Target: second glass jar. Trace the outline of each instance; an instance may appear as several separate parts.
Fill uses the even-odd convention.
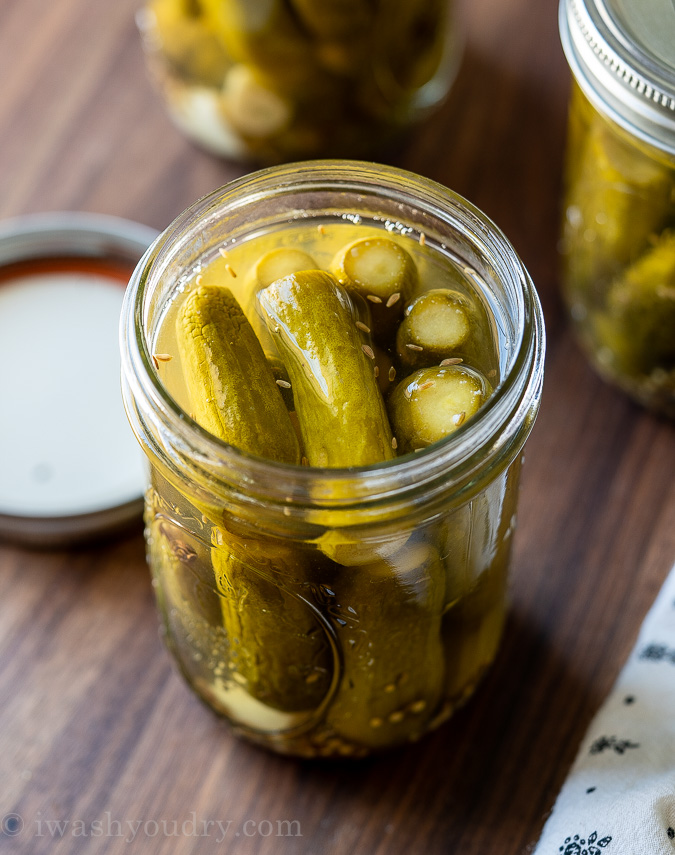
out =
[[[458,66],[460,47],[450,0],[192,0],[150,0],[137,16],[150,66],[174,122],[192,139],[216,154],[261,165],[312,157],[372,157],[444,99]]]

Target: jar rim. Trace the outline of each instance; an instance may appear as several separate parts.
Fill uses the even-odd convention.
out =
[[[324,507],[341,508],[402,498],[426,485],[430,490],[440,477],[446,484],[451,473],[458,486],[469,482],[488,457],[496,461],[507,453],[512,457],[522,446],[532,426],[532,400],[538,400],[542,384],[545,334],[541,305],[530,276],[503,232],[482,212],[458,194],[429,179],[395,167],[359,161],[317,160],[270,167],[238,178],[204,196],[179,215],[156,239],[139,263],[130,280],[121,317],[122,370],[128,414],[139,395],[171,434],[171,451],[190,464],[190,475],[198,481],[211,484],[214,474],[239,493],[250,493],[280,504],[306,503]],[[303,189],[316,193],[323,189],[356,191],[367,194],[395,196],[418,212],[424,209],[442,222],[463,229],[463,234],[492,262],[511,289],[517,303],[519,339],[514,343],[506,374],[478,414],[452,434],[417,453],[361,467],[337,468],[305,467],[257,457],[228,444],[204,430],[181,409],[153,370],[151,350],[145,332],[145,298],[149,280],[162,253],[188,235],[190,225],[210,217],[221,217],[223,212]],[[171,258],[167,256],[163,261],[165,270]]]
[[[667,12],[672,18],[674,11],[669,0],[649,0],[653,14],[643,6],[646,0],[640,0],[640,19],[655,27],[651,32],[646,29],[637,34],[630,18],[634,11],[630,3],[618,3],[614,0],[559,0],[559,27],[562,46],[571,71],[580,87],[592,103],[616,123],[645,142],[670,153],[675,153],[675,67],[670,57],[664,57],[655,44],[659,36],[659,23]]]

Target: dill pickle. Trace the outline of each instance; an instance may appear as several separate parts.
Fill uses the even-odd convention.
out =
[[[441,635],[441,624],[444,589],[443,569],[436,550],[423,542],[410,542],[396,554],[367,566],[341,569],[331,588],[328,606],[344,656],[344,672],[334,700],[327,711],[328,724],[342,737],[358,745],[373,749],[416,739],[425,732],[439,705],[443,690],[445,666]]]
[[[611,351],[613,367],[629,377],[641,373],[646,374],[663,365],[675,366],[675,231],[664,231],[651,247],[609,285],[606,311],[598,316],[596,323],[600,343]]]
[[[328,692],[333,677],[332,658],[326,638],[304,598],[308,596],[309,569],[301,552],[262,545],[244,560],[245,551],[231,534],[223,530],[217,530],[211,556],[217,588],[221,595],[222,613],[230,645],[232,677],[249,695],[269,707],[286,712],[312,711],[318,707]]]
[[[277,572],[289,576],[288,563],[299,564],[292,552],[276,550],[255,550],[248,561],[237,554],[235,536],[222,529],[216,529],[217,541],[211,550],[211,561],[221,599],[222,619],[236,662],[236,674],[242,688],[262,704],[290,712],[315,707],[324,694],[332,673],[325,643],[317,633],[316,621],[302,600],[285,591],[267,575],[272,562]],[[299,462],[299,443],[289,415],[258,340],[232,294],[225,288],[203,285],[188,297],[177,320],[177,335],[182,364],[197,421],[220,438],[251,453],[293,463]],[[294,567],[301,576],[305,565]]]
[[[495,357],[485,316],[480,306],[455,289],[438,288],[427,291],[416,297],[405,309],[405,315],[398,329],[396,337],[396,350],[402,365],[409,369],[432,366],[448,358],[455,358],[480,368],[485,374],[496,366]]]
[[[604,294],[603,283],[618,273],[624,266],[633,262],[647,248],[651,236],[665,226],[673,208],[673,172],[665,166],[638,150],[604,120],[597,116],[592,121],[583,140],[577,141],[581,149],[569,157],[563,243],[566,276],[584,290],[585,298],[593,305],[602,305]]]
[[[388,399],[388,407],[394,432],[399,449],[404,453],[424,448],[457,430],[476,413],[492,392],[489,382],[477,370],[458,364],[420,369],[399,383]]]
[[[306,458],[311,466],[340,467],[362,466],[393,458],[392,436],[383,400],[374,371],[374,351],[362,342],[348,294],[331,275],[321,271],[301,271],[278,280],[258,294],[259,305],[290,377]]]
[[[299,443],[288,413],[261,346],[252,328],[231,292],[226,287],[200,286],[186,300],[177,319],[177,341],[186,382],[196,421],[217,437],[246,452],[290,463],[298,463],[300,459]]]
[[[397,242],[387,237],[369,237],[357,240],[342,248],[332,261],[331,270],[339,282],[349,291],[359,295],[368,301],[374,334],[377,340],[386,340],[402,318],[405,305],[414,293],[418,280],[417,268],[410,254]]]

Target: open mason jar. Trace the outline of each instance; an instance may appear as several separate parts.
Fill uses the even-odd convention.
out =
[[[148,0],[137,15],[150,70],[174,123],[190,138],[215,154],[262,165],[310,157],[370,157],[397,141],[403,131],[425,116],[444,99],[455,76],[461,51],[451,0],[216,0]]]
[[[561,0],[560,25],[563,46],[574,77],[570,107],[562,232],[563,292],[580,341],[600,374],[648,407],[675,417],[675,7],[670,0]]]
[[[123,394],[131,424],[150,462],[151,482],[146,499],[147,547],[167,643],[190,687],[241,734],[278,751],[306,756],[357,756],[417,739],[446,719],[471,695],[497,652],[505,616],[507,580],[522,451],[538,410],[543,377],[544,329],[540,305],[530,278],[505,237],[481,212],[441,185],[400,170],[350,161],[321,161],[268,169],[235,181],[199,201],[167,228],[140,262],[128,287],[122,320]],[[484,314],[493,346],[488,357],[493,391],[475,415],[442,440],[374,464],[353,467],[305,466],[262,459],[223,442],[199,426],[184,399],[170,340],[176,309],[215,272],[215,280],[234,289],[248,278],[242,262],[249,250],[283,243],[311,250],[320,265],[341,241],[353,239],[355,231],[393,239],[417,259],[420,292],[440,277],[472,299]]]

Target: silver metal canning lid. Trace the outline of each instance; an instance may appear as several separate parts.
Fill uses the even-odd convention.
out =
[[[560,0],[559,19],[562,44],[570,67],[582,90],[596,107],[636,136],[670,153],[675,153],[675,3],[671,0]]]
[[[123,276],[87,271],[58,270],[46,260],[61,258],[133,269],[157,233],[150,228],[127,220],[95,214],[62,212],[24,216],[0,222],[0,460],[0,538],[38,547],[59,547],[112,532],[140,518],[146,476],[144,458],[124,415],[119,380],[118,322],[124,291]],[[39,262],[30,271],[7,267],[22,262]]]

